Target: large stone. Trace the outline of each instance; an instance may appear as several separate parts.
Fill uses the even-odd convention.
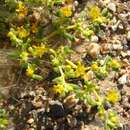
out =
[[[87,49],[89,55],[93,58],[97,58],[99,56],[100,52],[100,45],[96,43],[90,43],[90,44]]]

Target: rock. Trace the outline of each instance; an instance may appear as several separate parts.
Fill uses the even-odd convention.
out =
[[[128,76],[129,75],[125,74],[118,79],[119,84],[125,85],[124,84],[128,83]]]
[[[64,101],[64,105],[68,108],[71,108],[77,104],[78,100],[77,98],[76,100],[76,95],[74,94],[72,94],[68,96],[64,99],[63,103]]]
[[[115,4],[111,2],[112,3],[109,3],[107,7],[109,7],[107,8],[114,12],[116,12],[116,5]]]
[[[99,40],[98,36],[94,35],[95,36],[91,36],[91,40],[92,42],[96,42],[96,44]]]
[[[43,106],[43,102],[41,101],[36,101],[38,102],[33,102],[33,106],[36,108],[41,108]]]
[[[72,128],[76,126],[77,125],[77,121],[76,118],[72,117],[74,116],[68,115],[67,118],[68,125]]]
[[[126,93],[126,95],[130,97],[130,87],[126,86],[123,87],[123,88]]]
[[[111,108],[111,104],[110,103],[106,101],[104,104],[104,105],[105,110],[109,110],[107,109]]]
[[[123,49],[123,46],[120,44],[113,44],[113,49],[119,51]]]
[[[103,44],[101,46],[101,53],[104,54],[110,53],[111,49],[112,49],[112,45],[107,43]]]
[[[130,51],[128,50],[127,52],[127,56],[130,56]]]
[[[102,5],[106,6],[110,1],[111,0],[98,0],[100,1]]]
[[[126,95],[126,91],[123,89],[125,88],[123,88],[120,93],[121,93],[122,96]]]
[[[31,97],[35,97],[36,95],[34,91],[30,91],[29,94]]]
[[[93,58],[97,58],[99,56],[100,52],[100,45],[96,43],[90,43],[90,44],[87,49],[89,55]]]
[[[53,118],[60,118],[64,117],[65,114],[63,106],[61,102],[57,101],[51,101],[50,104],[50,116]]]
[[[35,130],[35,128],[30,128],[27,130]]]
[[[124,28],[122,24],[119,24],[118,28],[121,30],[125,29]]]
[[[33,120],[35,119],[31,118],[28,120],[27,121],[28,124],[31,124],[35,121]]]
[[[121,55],[122,57],[126,57],[127,55],[127,53],[123,51],[121,51]]]
[[[94,77],[95,76],[94,72],[90,70],[91,71],[88,71],[84,77],[85,80],[92,80]]]
[[[74,1],[74,5],[76,8],[79,4],[78,1]]]
[[[118,30],[117,29],[120,23],[120,20],[119,20],[113,25],[111,26],[113,27],[111,27],[114,32]]]
[[[130,41],[130,31],[128,31],[127,36],[127,40]]]

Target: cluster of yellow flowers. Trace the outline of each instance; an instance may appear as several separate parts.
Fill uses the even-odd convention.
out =
[[[17,14],[18,12],[18,17],[20,18],[24,18],[28,13],[28,9],[23,2],[20,1],[18,4],[18,6],[16,10]]]
[[[82,64],[80,63],[82,62],[78,62],[75,73],[76,73],[76,77],[81,77],[85,75],[87,68]]]
[[[45,46],[46,45],[41,44],[40,46],[33,45],[32,47],[29,47],[28,52],[26,51],[22,51],[20,55],[20,61],[21,65],[26,63],[27,65],[26,74],[28,76],[33,78],[35,70],[36,70],[36,66],[33,64],[28,64],[29,63],[28,59],[29,61],[29,56],[38,57],[40,57],[40,59],[47,50]]]
[[[36,69],[34,65],[29,64],[26,70],[26,75],[29,77],[33,77],[33,75]]]
[[[91,65],[91,69],[94,71],[97,71],[99,68],[99,66],[95,63]]]
[[[22,26],[18,27],[17,28],[17,33],[18,37],[22,39],[22,38],[26,38],[29,34],[29,32]]]
[[[53,86],[53,91],[58,94],[62,94],[64,91],[64,86],[59,84]]]
[[[110,102],[114,104],[115,103],[119,101],[120,101],[121,97],[118,91],[119,90],[113,89],[112,89],[108,91],[107,94],[106,99]]]
[[[32,56],[35,57],[40,57],[41,58],[46,51],[47,53],[47,49],[45,45],[43,44],[42,44],[38,46],[34,45],[32,47],[28,47],[30,48],[28,49]]]
[[[106,22],[108,20],[103,16],[102,15],[101,10],[98,6],[94,5],[90,5],[90,7],[88,8],[90,8],[88,12],[88,14],[92,19],[92,21],[96,22],[96,21],[100,23]]]
[[[117,70],[121,68],[121,66],[122,66],[120,61],[116,59],[112,59],[110,63],[109,62],[109,66],[113,69]]]
[[[61,15],[66,16],[64,17],[68,17],[72,16],[72,6],[68,5],[67,6],[61,7],[60,10]]]

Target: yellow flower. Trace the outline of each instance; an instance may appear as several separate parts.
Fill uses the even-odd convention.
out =
[[[114,59],[112,59],[112,61],[110,63],[110,67],[112,67],[113,69],[117,69],[116,70],[121,68],[121,64],[118,60]]]
[[[53,91],[56,93],[62,94],[64,91],[64,86],[59,84],[55,85],[54,84]]]
[[[76,73],[76,77],[84,76],[86,72],[87,68],[83,65],[82,66],[81,62],[78,62],[78,63],[75,73]]]
[[[7,36],[11,38],[12,37],[14,36],[14,33],[10,31],[11,32],[8,32]]]
[[[44,46],[46,45],[41,44],[40,46],[35,46],[35,45],[29,48],[29,50],[32,54],[34,57],[40,57],[40,59],[47,50],[48,49]]]
[[[28,52],[24,51],[20,54],[20,57],[22,61],[23,62],[27,62],[28,60],[28,54],[29,56]]]
[[[106,17],[101,16],[93,20],[96,22],[101,23],[107,22],[107,21]]]
[[[25,6],[23,2],[19,1],[21,2],[18,2],[18,6],[16,10],[16,12],[17,12],[19,17],[22,18],[23,18],[27,15],[28,11],[27,7]]]
[[[32,77],[34,73],[35,69],[36,68],[32,65],[28,65],[27,69],[26,70],[26,74],[28,77]]]
[[[109,102],[113,103],[113,104],[119,101],[120,99],[121,98],[119,93],[118,90],[114,89],[112,89],[108,91],[106,98]]]
[[[21,27],[17,27],[17,33],[20,39],[21,38],[26,38],[29,34],[29,33],[22,25]]]
[[[90,5],[90,9],[88,13],[88,14],[92,19],[95,23],[96,22],[102,23],[107,21],[107,19],[106,18],[102,16],[101,11],[101,10],[98,6],[94,5]]]
[[[93,64],[92,64],[91,68],[94,72],[95,71],[99,70],[99,68],[97,64],[95,63]]]
[[[100,16],[101,16],[101,11],[99,7],[95,5],[92,5],[90,8],[89,12],[88,13],[89,16],[94,20]]]
[[[72,7],[70,6],[63,6],[65,7],[61,7],[60,10],[61,14],[65,16],[66,17],[70,17],[72,14]]]

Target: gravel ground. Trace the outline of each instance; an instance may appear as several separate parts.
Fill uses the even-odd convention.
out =
[[[43,81],[33,81],[28,78],[20,71],[15,67],[11,68],[10,76],[13,72],[14,78],[9,81],[12,85],[3,85],[6,86],[11,86],[10,91],[5,93],[6,97],[6,101],[4,101],[4,105],[10,113],[10,124],[8,130],[103,130],[103,125],[96,115],[97,111],[96,105],[90,111],[82,100],[80,101],[74,98],[74,94],[72,93],[63,98],[59,99],[52,95],[48,86],[48,82],[53,74],[49,69],[48,65],[45,65],[44,70],[46,79]],[[101,25],[105,35],[98,36],[96,35],[92,36],[90,41],[83,41],[82,44],[74,45],[73,48],[76,53],[70,57],[72,61],[82,60],[85,64],[89,64],[96,58],[102,59],[108,55],[114,58],[120,59],[122,61],[123,65],[119,72],[110,72],[109,76],[101,80],[96,80],[96,82],[100,87],[103,94],[108,90],[114,88],[118,89],[121,96],[120,102],[119,100],[113,107],[110,103],[106,104],[106,108],[113,108],[120,115],[121,121],[121,127],[116,130],[130,130],[130,0],[100,0],[96,3],[102,7],[103,6],[107,7],[113,15],[113,19],[106,25]],[[79,11],[83,9],[87,0],[78,0],[79,4]]]

